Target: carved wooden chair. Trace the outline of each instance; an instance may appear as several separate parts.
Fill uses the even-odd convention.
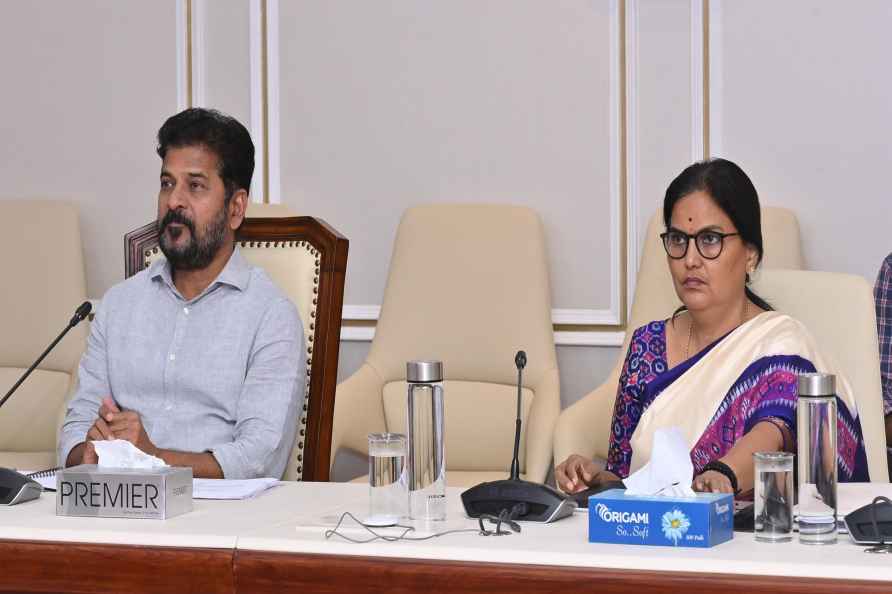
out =
[[[306,397],[297,432],[283,480],[327,481],[329,477],[332,433],[343,297],[349,241],[320,218],[302,217],[246,218],[235,236],[242,254],[251,263],[264,269],[272,279],[294,302],[297,307],[304,327],[307,352],[307,374]],[[146,268],[156,259],[163,256],[159,247],[156,223],[152,222],[125,235],[125,273],[128,277]]]

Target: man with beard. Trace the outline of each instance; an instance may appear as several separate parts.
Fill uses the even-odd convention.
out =
[[[248,132],[237,120],[213,110],[193,108],[170,117],[159,130],[157,151],[162,160],[157,220],[163,259],[106,292],[93,323],[86,351],[80,363],[78,389],[71,400],[59,440],[59,459],[66,465],[98,462],[93,441],[123,439],[172,466],[190,466],[195,477],[226,478],[280,477],[284,472],[304,398],[305,366],[302,326],[296,308],[262,270],[245,262],[235,243],[235,233],[244,219],[254,162],[254,147]]]

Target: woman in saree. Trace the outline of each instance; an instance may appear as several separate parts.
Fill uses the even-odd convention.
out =
[[[661,235],[675,289],[683,305],[669,319],[650,322],[634,331],[619,381],[606,468],[582,456],[572,455],[555,468],[556,484],[569,494],[621,479],[642,467],[650,458],[653,435],[658,428],[679,427],[688,443],[693,467],[692,488],[697,491],[740,493],[753,489],[753,452],[796,451],[797,375],[817,371],[833,371],[802,324],[774,309],[749,288],[750,278],[763,257],[759,199],[755,188],[743,170],[729,160],[715,159],[690,165],[667,187],[663,211],[666,232]],[[838,377],[838,476],[840,481],[868,481],[867,460],[855,402],[845,378]]]

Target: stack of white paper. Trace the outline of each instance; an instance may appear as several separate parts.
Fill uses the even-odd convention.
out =
[[[273,478],[266,478],[235,480],[217,479],[199,479],[193,479],[193,499],[244,499],[253,497],[279,484],[280,480]]]

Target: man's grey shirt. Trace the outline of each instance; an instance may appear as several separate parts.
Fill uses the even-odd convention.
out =
[[[305,356],[303,328],[296,307],[262,270],[246,263],[237,247],[221,274],[200,295],[187,302],[175,288],[167,261],[162,259],[107,292],[92,323],[86,351],[80,362],[77,391],[71,400],[59,440],[60,464],[64,464],[72,448],[83,441],[96,418],[103,398],[111,395],[121,409],[137,412],[151,441],[159,448],[188,452],[212,452],[227,479],[281,476],[285,469],[305,396]]]

